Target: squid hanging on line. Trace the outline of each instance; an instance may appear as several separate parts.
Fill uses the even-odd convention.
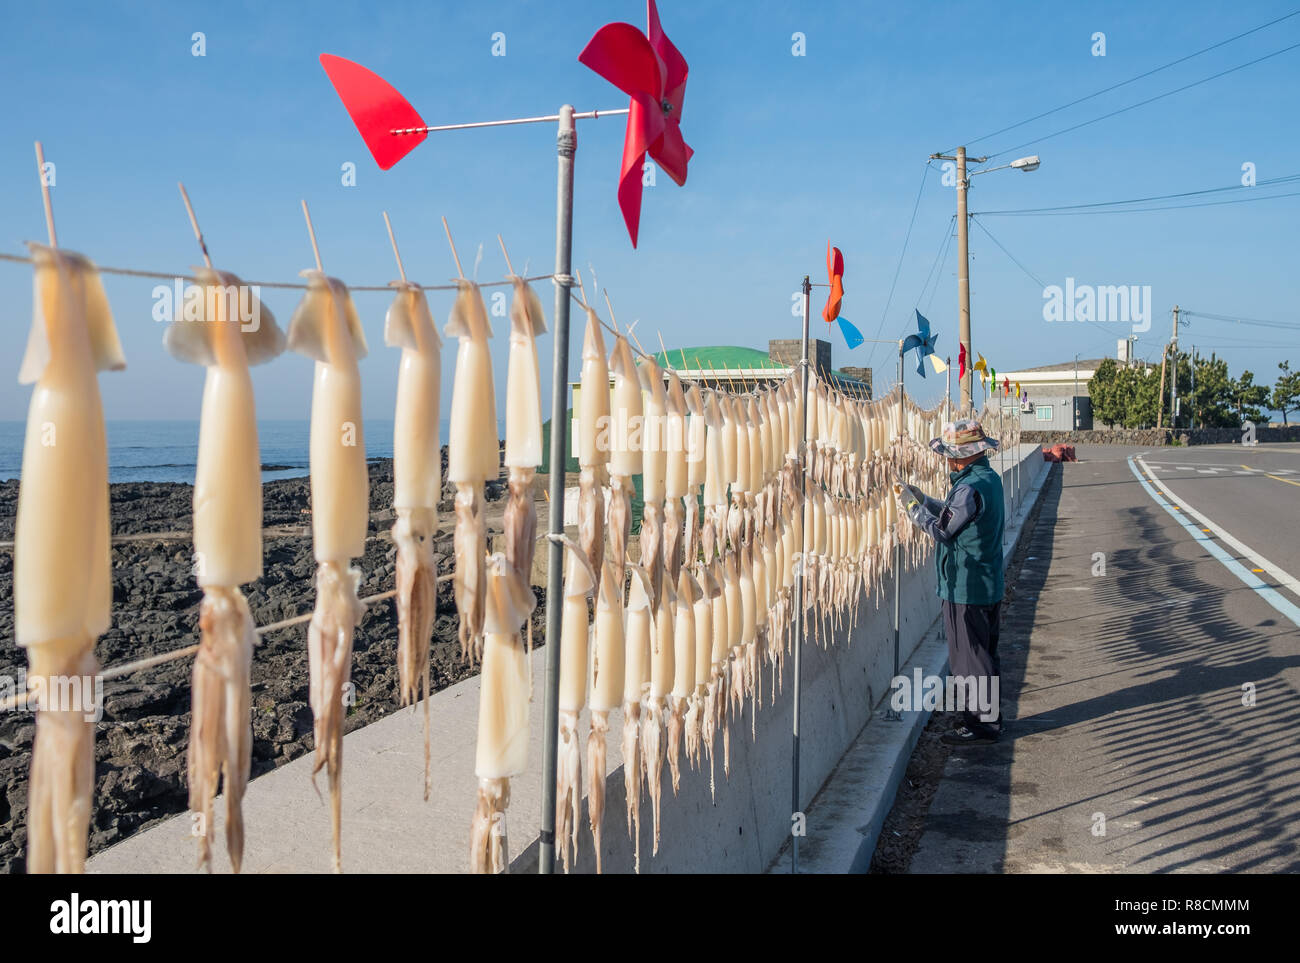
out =
[[[176,359],[206,366],[193,499],[193,539],[197,580],[205,595],[199,609],[200,642],[192,677],[192,716],[188,764],[190,810],[199,815],[199,866],[210,870],[214,831],[213,804],[219,782],[224,782],[227,848],[234,873],[241,870],[244,836],[242,801],[250,774],[252,738],[250,680],[255,625],[239,585],[259,579],[263,570],[261,466],[253,388],[248,366],[270,361],[284,351],[286,340],[271,314],[237,276],[203,267],[194,269],[202,299],[196,304],[188,300],[166,331],[163,344]]]
[[[433,544],[438,528],[437,508],[441,495],[441,447],[439,418],[441,342],[423,290],[418,284],[402,281],[392,283],[398,290],[385,318],[385,344],[401,349],[394,423],[393,461],[395,522],[391,534],[396,547],[399,695],[403,707],[424,699],[424,800],[428,800],[431,788],[430,763],[430,642],[437,603],[437,586]]]
[[[624,724],[623,738],[624,776],[627,801],[627,826],[634,843],[634,856],[636,872],[640,870],[640,806],[643,769],[640,736],[641,705],[648,696],[651,674],[650,662],[655,633],[654,616],[649,597],[649,580],[641,566],[630,566],[633,573],[626,609],[623,700]],[[612,568],[612,562],[607,559],[607,566]]]
[[[470,870],[474,873],[503,873],[509,866],[506,814],[510,795],[509,780],[523,772],[527,761],[531,683],[529,658],[520,628],[535,607],[535,597],[526,584],[521,584],[505,554],[496,553],[486,561],[484,579],[484,645],[482,659],[475,773],[479,781],[470,837]]]
[[[110,627],[112,595],[107,446],[97,371],[124,369],[125,362],[102,283],[93,264],[81,255],[37,244],[28,244],[35,269],[33,323],[17,380],[35,386],[29,405],[14,537],[14,614],[16,643],[27,650],[29,694],[35,692],[36,715],[28,794],[27,871],[31,873],[83,873],[94,787],[94,733],[99,710],[95,639]],[[80,693],[79,705],[55,704],[50,695],[62,691]]]
[[[556,842],[567,874],[578,853],[578,827],[581,810],[581,753],[578,734],[579,715],[586,704],[591,628],[587,597],[598,590],[598,582],[581,548],[565,536],[563,540],[567,552],[563,589],[558,708],[557,781],[555,828]]]
[[[485,596],[473,596],[482,600],[484,646],[480,698],[480,737],[476,770],[480,783],[471,832],[471,868],[472,872],[503,872],[509,864],[504,814],[509,800],[508,778],[521,772],[526,751],[530,672],[522,625],[529,622],[537,601],[530,584],[536,539],[536,514],[532,482],[542,458],[540,382],[535,337],[547,330],[539,298],[522,278],[511,275],[515,295],[510,314],[505,453],[509,493],[504,515],[504,551],[483,562],[475,528],[457,547],[458,574],[463,556],[470,571],[476,562],[482,567]],[[468,387],[482,376],[486,344],[470,338],[472,349],[464,369]],[[458,484],[458,539],[462,538],[461,488]],[[473,319],[476,306],[471,302],[464,313]],[[474,524],[482,525],[482,507],[480,502]],[[467,579],[468,590],[457,600],[474,595]],[[464,446],[468,437],[452,435]],[[483,330],[472,323],[465,330]],[[458,355],[458,385],[462,371]]]
[[[326,769],[331,793],[334,871],[341,872],[341,776],[343,723],[349,698],[353,635],[365,609],[356,592],[363,576],[349,561],[364,554],[369,518],[368,476],[365,455],[358,362],[367,353],[364,334],[346,285],[316,269],[302,272],[309,286],[290,323],[288,348],[315,360],[310,436],[310,481],[317,598],[308,633],[311,706],[317,755],[312,775]]]
[[[608,543],[605,557],[612,563],[619,580],[620,595],[630,533],[633,477],[643,471],[643,403],[639,379],[630,346],[621,334],[615,340],[608,367],[613,383],[606,430],[597,434],[609,452],[610,489],[607,527]],[[641,755],[642,683],[649,684],[648,649],[642,678],[639,654],[633,648],[639,641],[634,624],[634,603],[638,589],[634,583],[627,602],[626,657],[626,682],[624,690],[622,743],[628,828],[636,834],[639,858],[640,799],[643,762]],[[602,414],[596,401],[589,401],[589,392],[583,391],[583,418],[589,420]],[[589,332],[594,319],[589,315]]]
[[[459,620],[459,637],[462,657],[476,661],[481,655],[484,632],[487,546],[484,489],[486,482],[500,476],[500,458],[491,357],[487,342],[492,333],[479,285],[462,278],[445,332],[447,336],[458,338],[449,430],[448,480],[456,485],[454,546],[455,562],[454,588]]]

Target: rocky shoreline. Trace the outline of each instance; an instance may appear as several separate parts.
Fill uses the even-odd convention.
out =
[[[187,808],[186,754],[189,735],[191,659],[186,657],[104,683],[104,718],[97,724],[95,800],[90,835],[92,853]],[[105,668],[198,643],[197,612],[202,593],[191,574],[191,485],[133,482],[111,485],[113,545],[113,625],[96,643],[96,657]],[[300,624],[262,635],[252,665],[253,778],[313,749],[305,626]],[[310,612],[314,599],[308,479],[303,477],[264,484],[264,576],[244,589],[256,624],[263,625]],[[397,711],[396,610],[391,598],[370,605],[355,635],[352,677],[357,694],[344,728],[349,732]],[[25,868],[27,787],[34,723],[29,712],[0,713],[0,872],[21,872]],[[363,597],[394,589],[395,550],[387,535],[393,523],[391,461],[370,462],[371,520],[365,557],[354,562],[363,571]],[[432,685],[438,691],[475,673],[460,657],[452,583],[440,583],[432,649]],[[13,644],[13,550],[0,547],[0,675],[15,681],[26,664],[25,654]],[[451,490],[444,490],[441,531],[433,546],[440,576],[453,568]],[[19,483],[0,482],[0,541],[12,541]],[[501,532],[502,485],[489,485],[488,537]],[[542,640],[544,607],[534,613],[534,640]]]

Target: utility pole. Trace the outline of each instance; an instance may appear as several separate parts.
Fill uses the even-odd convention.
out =
[[[959,327],[959,344],[965,346],[968,359],[974,359],[971,342],[967,194],[969,184],[966,147],[957,147],[955,155],[931,155],[931,159],[954,161],[956,166],[958,249]],[[966,410],[972,407],[973,367],[968,364],[965,376],[960,378],[961,408]],[[987,157],[969,158],[973,164],[987,162]]]
[[[1178,366],[1178,350],[1177,346],[1179,319],[1179,307],[1177,303],[1173,308],[1172,315],[1173,320],[1172,339],[1171,410],[1171,428],[1177,429],[1177,412],[1178,390],[1177,386]]]
[[[1160,430],[1163,426],[1163,408],[1166,373],[1169,351],[1169,347],[1167,344],[1162,354],[1161,377],[1160,388],[1158,396],[1157,417],[1157,423],[1156,428]]]
[[[1196,375],[1196,352],[1195,345],[1193,345],[1191,355],[1191,396],[1192,410],[1189,425],[1192,429],[1196,429],[1196,389],[1195,385]]]

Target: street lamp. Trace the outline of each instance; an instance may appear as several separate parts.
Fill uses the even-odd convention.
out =
[[[997,167],[967,173],[967,155],[965,146],[956,149],[955,155],[931,154],[930,159],[955,161],[957,166],[957,217],[959,237],[959,343],[965,346],[968,358],[975,358],[971,346],[970,321],[968,229],[967,196],[970,176],[1008,168],[1013,168],[1026,172],[1037,170],[1041,163],[1038,155],[1027,156]],[[961,378],[961,404],[964,411],[972,406],[973,368],[968,364],[965,376]],[[987,157],[968,158],[971,163],[983,163],[987,161]]]

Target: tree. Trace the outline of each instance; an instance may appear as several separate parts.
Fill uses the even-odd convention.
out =
[[[1087,390],[1090,398],[1094,419],[1104,422],[1108,427],[1113,428],[1117,422],[1123,423],[1124,417],[1124,405],[1116,390],[1120,370],[1115,360],[1107,357],[1097,368],[1089,382]]]
[[[1238,423],[1233,411],[1232,384],[1226,362],[1212,353],[1208,358],[1196,358],[1195,392],[1189,395],[1195,427],[1231,427]]]
[[[1292,372],[1289,367],[1289,362],[1284,360],[1277,364],[1281,372],[1273,388],[1269,402],[1272,409],[1279,411],[1282,415],[1284,425],[1288,423],[1287,414],[1291,411],[1300,411],[1300,370]]]
[[[1127,410],[1124,425],[1128,428],[1142,428],[1154,426],[1157,421],[1157,414],[1161,401],[1161,381],[1157,369],[1126,368],[1119,389],[1127,400]]]
[[[1254,422],[1265,421],[1265,416],[1260,407],[1269,401],[1269,390],[1267,386],[1254,384],[1252,371],[1244,370],[1240,378],[1232,382],[1231,391],[1233,402],[1235,406],[1238,424],[1248,420]]]

